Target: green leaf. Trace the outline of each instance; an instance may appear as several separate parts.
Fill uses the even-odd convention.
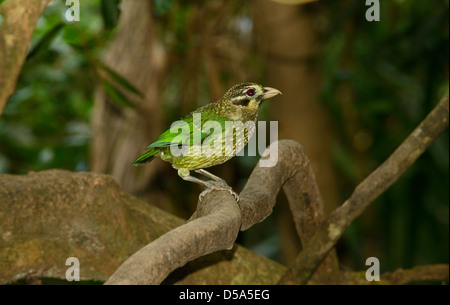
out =
[[[26,60],[28,60],[36,55],[40,52],[48,48],[53,40],[58,34],[65,24],[61,22],[56,25],[50,30],[45,34],[43,36],[34,46],[29,52],[27,56]]]
[[[144,97],[144,94],[141,92],[133,85],[123,77],[114,70],[109,67],[103,63],[99,61],[97,61],[97,65],[106,72],[122,87],[128,91],[142,98]]]
[[[118,105],[122,107],[135,108],[135,107],[116,87],[107,80],[106,79],[102,79],[102,84],[106,94],[109,97]]]

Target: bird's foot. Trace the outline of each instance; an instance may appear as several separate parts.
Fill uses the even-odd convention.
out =
[[[194,170],[198,173],[212,180],[206,181],[190,175],[189,170],[183,169],[178,169],[178,174],[182,179],[202,185],[206,188],[199,196],[200,202],[204,196],[213,190],[219,190],[228,191],[234,196],[236,201],[239,202],[239,198],[238,194],[234,192],[230,186],[222,179],[202,169]]]
[[[231,187],[229,185],[228,186],[224,180],[211,180],[209,181],[205,181],[205,184],[206,188],[199,196],[199,200],[202,201],[203,197],[210,192],[214,190],[229,191],[231,195],[233,195],[237,203],[238,201],[239,203],[239,197],[237,193],[233,191]]]

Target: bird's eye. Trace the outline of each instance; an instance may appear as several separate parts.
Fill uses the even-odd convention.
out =
[[[249,96],[254,96],[255,94],[255,90],[254,89],[251,89],[247,90],[246,94]]]

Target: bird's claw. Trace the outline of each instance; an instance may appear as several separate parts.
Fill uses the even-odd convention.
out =
[[[231,187],[226,184],[225,181],[220,181],[210,180],[209,182],[208,180],[208,185],[205,190],[200,193],[199,198],[200,201],[202,201],[203,197],[207,194],[214,190],[229,191],[231,195],[233,195],[237,203],[238,201],[239,203],[239,197],[237,193],[233,191]]]

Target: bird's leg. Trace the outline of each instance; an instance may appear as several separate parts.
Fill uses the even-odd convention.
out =
[[[223,181],[226,185],[226,182],[221,178],[212,174],[209,172],[203,169],[196,169],[195,172],[204,176],[213,180],[218,181]]]
[[[204,170],[196,170],[196,172],[202,174],[207,177],[208,177],[214,180],[205,181],[195,177],[191,176],[189,170],[183,169],[178,169],[178,174],[183,180],[193,182],[201,185],[207,188],[200,194],[199,199],[201,200],[205,195],[213,190],[222,190],[229,191],[235,198],[238,203],[239,201],[239,197],[226,182],[222,179]]]
[[[180,176],[183,180],[193,182],[201,185],[207,188],[215,188],[215,185],[211,184],[209,181],[205,181],[190,175],[186,176]]]

